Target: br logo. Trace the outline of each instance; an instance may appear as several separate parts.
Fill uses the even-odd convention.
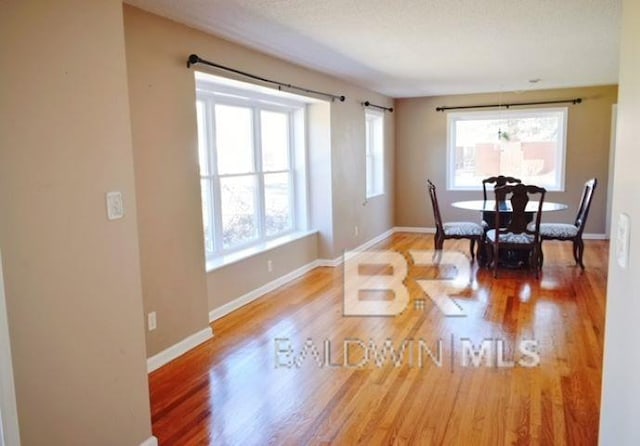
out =
[[[403,312],[409,304],[410,299],[409,292],[404,282],[408,272],[408,262],[403,255],[394,251],[346,251],[344,257],[344,296],[343,315],[348,316],[396,316]],[[450,278],[420,279],[416,281],[424,293],[445,316],[465,316],[464,310],[451,298],[469,286],[471,275],[469,260],[463,253],[453,251],[412,250],[407,253],[415,266],[453,266],[456,271],[455,276]],[[382,299],[368,299],[362,297],[368,292],[384,293],[393,297]]]

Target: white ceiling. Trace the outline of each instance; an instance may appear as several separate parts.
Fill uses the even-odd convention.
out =
[[[298,64],[331,74],[393,97],[404,97],[520,90],[610,84],[617,83],[621,0],[125,0],[130,4]],[[215,55],[200,54],[204,58],[215,61]],[[530,83],[529,79],[542,79],[537,84]]]

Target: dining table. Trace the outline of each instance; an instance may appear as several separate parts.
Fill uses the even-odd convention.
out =
[[[451,206],[456,208],[481,212],[496,212],[496,204],[495,200],[468,200],[466,201],[459,201],[451,203]],[[559,211],[568,209],[568,205],[563,203],[544,201],[542,205],[542,213],[546,212]],[[511,202],[507,201],[500,201],[498,207],[498,211],[507,213],[512,212]],[[529,212],[534,213],[538,211],[539,201],[529,201],[525,208],[525,212]]]
[[[452,202],[450,206],[460,209],[482,212],[483,220],[488,223],[489,229],[493,229],[495,217],[490,218],[496,211],[496,200],[467,200],[463,201]],[[515,252],[507,251],[500,256],[501,260],[501,264],[508,268],[520,268],[525,264],[525,260],[520,252]],[[556,211],[560,211],[568,209],[568,205],[563,203],[543,201],[542,208],[543,213]],[[527,203],[524,211],[530,215],[529,221],[533,221],[533,215],[538,211],[539,201],[533,200]],[[511,201],[499,201],[497,208],[498,212],[507,214],[512,212]],[[481,265],[486,264],[487,255],[484,246],[481,246],[478,256],[478,259]]]

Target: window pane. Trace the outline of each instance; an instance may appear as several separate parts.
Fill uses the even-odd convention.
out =
[[[290,174],[286,173],[278,173],[276,174],[265,174],[264,178],[265,190],[265,232],[267,236],[271,236],[288,231],[292,226],[291,204],[290,183]]]
[[[205,243],[205,254],[210,255],[214,250],[214,236],[211,208],[212,205],[211,200],[211,180],[203,179],[201,182],[201,186],[202,208],[203,224]]]
[[[197,116],[198,138],[198,149],[199,155],[200,175],[209,175],[209,165],[207,151],[208,153],[208,145],[206,129],[206,109],[204,101],[199,100],[197,103]]]
[[[368,198],[374,194],[374,181],[373,174],[374,170],[373,164],[374,166],[374,161],[373,156],[367,153],[366,158],[366,193]]]
[[[257,238],[258,234],[257,228],[256,183],[256,179],[255,175],[244,176],[225,178],[220,178],[221,192],[222,226],[223,247],[224,249],[248,242]]]
[[[384,193],[384,151],[383,118],[380,114],[367,113],[365,123],[365,143],[366,151],[365,155],[366,177],[366,194],[367,198],[382,194]]]
[[[262,147],[263,169],[265,171],[287,170],[289,166],[289,125],[288,114],[279,112],[265,111],[261,111],[261,139]]]
[[[223,174],[246,173],[254,171],[253,144],[253,125],[252,112],[251,108],[223,105],[215,105],[215,124],[218,173]]]
[[[454,187],[480,187],[483,178],[500,174],[517,177],[527,184],[533,184],[556,190],[562,187],[561,181],[564,161],[565,115],[563,111],[547,111],[502,112],[504,116],[494,115],[475,119],[471,116],[452,121],[454,126],[453,132],[455,139],[455,147],[450,148],[450,156],[453,156],[452,166],[454,177],[452,183]]]

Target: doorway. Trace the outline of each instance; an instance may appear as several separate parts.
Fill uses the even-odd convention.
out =
[[[2,258],[0,253],[0,446],[19,446],[20,440],[15,393],[12,362],[9,332],[2,267]]]
[[[617,119],[617,104],[612,105],[611,131],[608,176],[607,193],[606,222],[605,231],[607,238],[611,238],[611,222],[612,204],[613,180],[615,159],[616,141]]]

